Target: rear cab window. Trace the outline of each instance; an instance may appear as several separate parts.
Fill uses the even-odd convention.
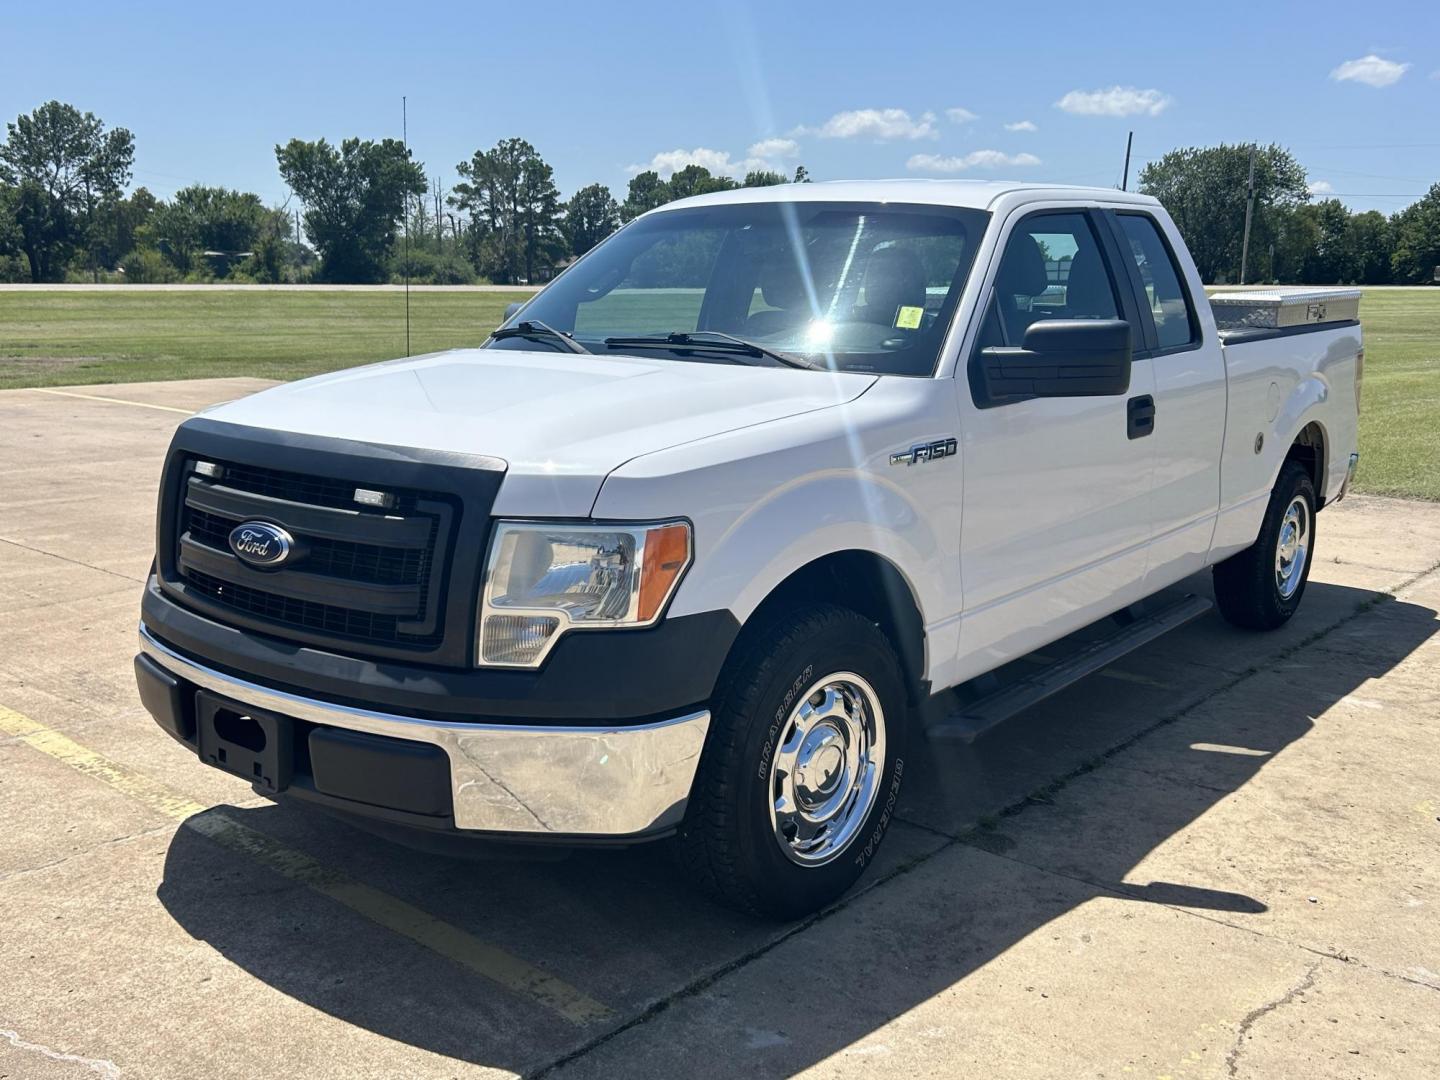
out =
[[[1178,264],[1156,221],[1147,214],[1122,212],[1116,215],[1123,241],[1122,246],[1138,273],[1143,290],[1142,302],[1148,307],[1153,320],[1157,341],[1157,351],[1161,353],[1190,347],[1200,342],[1199,324]]]

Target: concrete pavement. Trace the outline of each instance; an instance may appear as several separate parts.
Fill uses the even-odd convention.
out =
[[[792,927],[761,924],[712,907],[677,882],[662,849],[582,854],[560,862],[455,862],[395,848],[329,818],[256,798],[242,782],[208,769],[157,730],[136,702],[130,669],[139,591],[152,553],[154,486],[168,434],[189,410],[261,388],[257,379],[0,392],[0,734],[0,1076],[248,1077],[261,1070],[308,1076],[917,1075],[921,1076],[1430,1077],[1440,1072],[1440,506],[1353,497],[1320,515],[1316,565],[1301,614],[1277,634],[1245,635],[1210,616],[1129,657],[966,748],[937,748],[909,780],[902,815],[865,887],[822,916]]]

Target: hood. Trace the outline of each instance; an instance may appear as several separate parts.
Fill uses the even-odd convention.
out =
[[[604,477],[627,460],[691,441],[853,400],[875,383],[874,375],[632,357],[469,349],[356,368],[282,385],[204,412],[208,420],[394,446],[503,458],[508,468],[495,513],[541,516],[588,516]]]

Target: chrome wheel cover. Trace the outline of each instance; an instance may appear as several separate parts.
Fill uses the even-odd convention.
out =
[[[866,680],[852,672],[838,672],[814,681],[784,722],[770,771],[769,814],[775,839],[790,860],[804,866],[819,866],[838,858],[856,838],[876,800],[885,764],[885,717],[877,694]]]
[[[1297,494],[1291,501],[1283,517],[1277,541],[1275,559],[1275,577],[1277,589],[1284,600],[1292,597],[1301,583],[1308,557],[1311,531],[1311,512],[1307,501]]]

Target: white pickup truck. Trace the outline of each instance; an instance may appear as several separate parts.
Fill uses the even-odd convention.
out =
[[[1354,469],[1362,355],[1357,293],[1237,294],[1209,302],[1174,225],[1154,199],[1108,190],[996,183],[904,181],[813,184],[725,192],[673,203],[629,223],[514,313],[480,346],[313,377],[211,409],[179,426],[161,480],[155,569],[144,595],[136,670],[142,699],[161,726],[212,765],[416,844],[450,849],[456,840],[615,845],[668,837],[695,878],[727,903],[787,917],[829,902],[861,876],[892,821],[907,761],[941,739],[972,738],[1047,694],[1212,606],[1203,598],[1154,596],[1210,565],[1221,614],[1242,628],[1273,629],[1293,614],[1305,591],[1319,509],[1342,497]],[[1035,676],[994,687],[989,672],[1110,615],[1114,630]]]

